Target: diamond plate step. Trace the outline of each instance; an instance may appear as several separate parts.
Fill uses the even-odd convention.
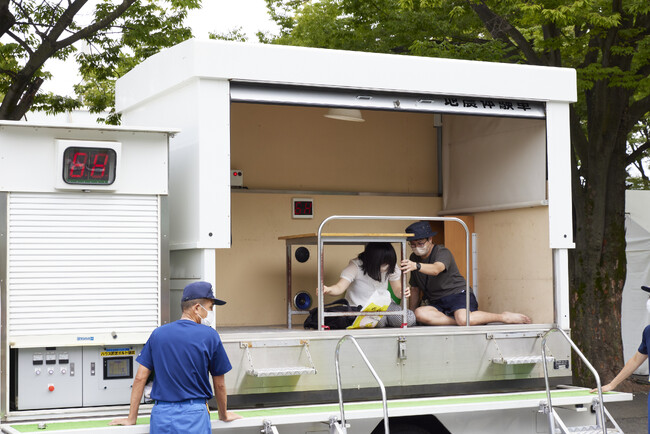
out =
[[[308,367],[282,367],[278,368],[274,368],[252,369],[247,370],[247,374],[251,376],[258,377],[267,377],[288,376],[301,375],[312,374],[316,374],[316,369]]]
[[[579,426],[567,427],[569,433],[594,434],[603,434],[602,428],[595,425],[588,426]],[[607,431],[608,434],[623,434],[623,432],[617,429],[613,428],[608,428]],[[556,434],[562,434],[562,430],[556,429]]]

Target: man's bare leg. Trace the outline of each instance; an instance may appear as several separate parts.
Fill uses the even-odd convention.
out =
[[[525,315],[517,313],[507,312],[507,311],[500,314],[482,311],[475,311],[470,313],[470,325],[481,325],[493,322],[500,322],[508,324],[527,324],[531,323],[530,318]],[[454,312],[454,320],[457,325],[466,325],[466,309],[460,309]]]
[[[456,320],[452,317],[446,315],[438,310],[432,306],[420,306],[415,311],[415,315],[418,323],[426,325],[456,325]]]

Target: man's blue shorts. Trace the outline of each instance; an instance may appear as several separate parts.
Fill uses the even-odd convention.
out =
[[[178,402],[173,402],[157,401],[152,410],[150,421],[150,434],[210,434],[212,433],[209,413],[204,399],[194,399]]]
[[[429,305],[434,307],[441,312],[448,316],[453,316],[455,311],[462,309],[466,309],[466,293],[464,289],[462,293],[449,295],[428,303]],[[470,311],[473,312],[478,310],[478,303],[472,291],[470,294]]]

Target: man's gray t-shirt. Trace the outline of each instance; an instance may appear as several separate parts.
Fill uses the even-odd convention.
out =
[[[424,264],[431,264],[438,262],[444,264],[445,270],[436,276],[427,275],[416,271],[412,271],[409,283],[410,286],[419,288],[423,293],[424,298],[432,302],[449,295],[461,293],[466,289],[466,279],[461,275],[451,252],[441,244],[435,244],[429,257],[423,259],[414,253],[410,255],[410,260]]]

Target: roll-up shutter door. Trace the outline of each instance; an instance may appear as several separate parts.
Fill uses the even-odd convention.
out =
[[[75,335],[80,333],[125,332],[149,332],[159,324],[160,246],[160,209],[158,196],[153,195],[132,196],[83,193],[32,194],[10,193],[8,203],[8,328],[10,337],[28,336],[35,337],[41,336],[46,346],[48,335]]]
[[[366,90],[321,88],[315,87],[280,85],[232,81],[230,85],[230,96],[232,102],[287,105],[298,105],[324,107],[352,108],[357,109],[454,114],[545,119],[545,102],[537,101],[498,99],[475,96],[459,96],[397,93]]]

